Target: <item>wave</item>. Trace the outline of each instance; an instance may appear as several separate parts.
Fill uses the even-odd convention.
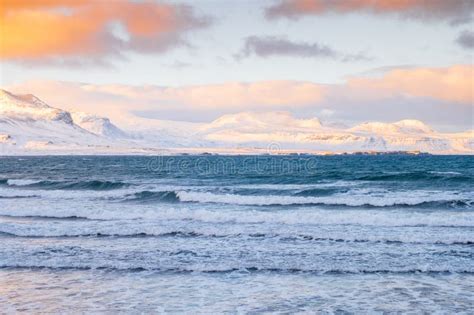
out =
[[[219,208],[219,210],[183,208],[178,210],[174,207],[165,207],[158,209],[127,208],[120,210],[115,208],[110,210],[104,209],[98,210],[83,208],[73,208],[66,206],[62,208],[26,209],[20,212],[16,209],[0,209],[0,215],[15,217],[45,217],[69,220],[74,216],[89,220],[108,221],[133,220],[157,221],[161,222],[165,221],[186,222],[190,224],[194,222],[206,223],[253,224],[313,225],[315,226],[342,225],[402,227],[406,226],[415,227],[425,227],[470,228],[474,227],[474,211],[456,211],[450,210],[430,212],[397,210],[359,209],[328,210],[313,208],[307,208],[279,211],[268,211],[228,210]]]
[[[36,180],[20,179],[8,179],[6,182],[7,185],[12,186],[27,186],[37,184],[41,182],[40,180]]]
[[[125,200],[123,201],[130,202],[137,202],[141,203],[154,202],[179,202],[180,200],[175,191],[143,191],[132,194],[125,195]]]
[[[421,171],[417,171],[415,172],[404,172],[386,173],[374,174],[358,176],[354,179],[365,181],[419,181],[440,180],[454,182],[469,182],[474,180],[473,176],[467,176],[457,172],[450,172],[428,171],[429,172]]]
[[[220,204],[243,206],[301,206],[344,207],[352,208],[357,207],[374,208],[381,207],[388,208],[392,207],[403,208],[447,209],[459,209],[472,208],[474,204],[473,195],[452,192],[430,191],[389,191],[381,189],[350,190],[346,191],[330,189],[313,188],[294,192],[290,194],[267,194],[263,191],[254,190],[251,194],[247,192],[243,194],[235,193],[216,193],[207,191],[185,190],[141,191],[111,198],[126,202],[149,204],[158,203],[187,203]]]
[[[100,191],[105,190],[111,190],[123,188],[130,186],[130,184],[125,183],[121,182],[103,181],[99,180],[85,181],[48,181],[40,180],[18,179],[9,179],[7,180],[2,180],[0,184],[5,184],[12,187],[22,187],[35,189],[48,190],[96,190]]]
[[[334,206],[357,207],[412,207],[419,206],[424,207],[457,208],[470,207],[474,204],[474,200],[468,198],[456,193],[440,193],[436,194],[432,192],[397,192],[381,194],[366,194],[344,193],[335,195],[318,197],[310,196],[255,195],[217,194],[206,192],[183,191],[175,193],[181,202],[186,202],[227,204],[253,206],[288,206],[292,205],[297,206]],[[312,190],[306,193],[311,194]]]
[[[0,269],[17,270],[86,270],[109,271],[134,272],[141,272],[150,271],[164,273],[177,273],[181,274],[194,273],[215,274],[238,273],[265,273],[288,274],[303,274],[326,275],[339,275],[362,274],[426,274],[430,275],[453,274],[459,274],[474,275],[474,270],[470,269],[433,269],[429,268],[385,269],[316,269],[290,268],[265,268],[253,266],[247,267],[224,268],[220,269],[192,268],[178,268],[140,267],[123,267],[104,265],[105,266],[79,265],[75,266],[47,265],[9,264],[1,264]]]
[[[249,185],[216,187],[212,186],[189,186],[133,185],[119,181],[42,181],[26,179],[9,179],[0,181],[11,187],[20,187],[32,190],[41,190],[40,196],[46,198],[58,198],[69,197],[75,199],[79,198],[111,200],[142,204],[167,203],[206,203],[242,206],[310,206],[333,207],[382,207],[454,209],[471,209],[474,205],[474,194],[465,192],[417,190],[392,191],[374,187],[368,188],[348,187],[346,182],[339,182],[335,184],[321,183],[321,185]],[[21,190],[3,189],[0,199],[31,198],[33,193]],[[72,191],[65,196],[64,190]],[[83,194],[79,191],[88,191]]]
[[[192,231],[174,231],[159,233],[129,233],[125,232],[121,233],[73,233],[49,235],[29,234],[24,234],[12,232],[0,231],[0,236],[15,238],[51,239],[76,238],[167,238],[171,237],[176,238],[233,238],[258,239],[272,239],[279,242],[292,242],[296,241],[307,242],[346,243],[368,243],[375,244],[398,245],[406,244],[415,245],[427,245],[427,244],[444,246],[449,245],[469,246],[474,245],[474,240],[456,240],[444,241],[436,240],[418,241],[410,239],[405,239],[401,238],[395,239],[381,239],[347,238],[324,237],[305,234],[300,234],[292,235],[273,233],[224,233],[220,234],[214,233],[207,233]]]

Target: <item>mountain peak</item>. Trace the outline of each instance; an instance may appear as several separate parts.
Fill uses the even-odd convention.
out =
[[[4,102],[15,103],[16,106],[37,107],[40,108],[50,108],[50,106],[32,94],[13,94],[13,93],[3,89],[0,89],[0,99]]]
[[[50,106],[32,94],[14,94],[8,91],[2,89],[0,92],[0,114],[5,117],[16,120],[41,120],[60,121],[68,124],[72,124],[72,119],[69,113],[67,112]]]
[[[287,127],[294,127],[304,129],[317,129],[321,127],[321,123],[318,118],[304,119],[296,119],[291,113],[283,111],[277,111],[273,112],[244,112],[233,114],[228,114],[220,117],[209,124],[209,128],[220,128],[224,127],[227,128],[231,127],[253,129],[257,128],[272,129],[279,129]]]
[[[428,125],[423,122],[419,120],[411,119],[404,119],[406,120],[401,120],[393,124],[395,125],[406,130],[406,131],[430,133],[434,131],[428,126]]]
[[[405,119],[393,123],[375,122],[367,122],[363,123],[351,128],[352,131],[373,133],[388,134],[394,134],[427,133],[433,133],[433,131],[428,125],[421,121],[412,119]]]

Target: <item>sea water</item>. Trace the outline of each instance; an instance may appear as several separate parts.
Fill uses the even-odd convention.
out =
[[[210,313],[412,312],[470,313],[474,308],[474,158],[466,156],[417,156],[395,155],[373,156],[200,156],[119,157],[115,156],[2,157],[0,164],[0,312],[52,313],[99,312],[159,313],[164,312]]]

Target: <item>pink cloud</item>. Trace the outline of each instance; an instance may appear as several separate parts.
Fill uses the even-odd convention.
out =
[[[137,86],[118,84],[91,84],[51,81],[32,81],[4,88],[16,93],[33,93],[53,106],[75,111],[84,111],[109,116],[115,120],[128,120],[137,115],[141,117],[195,121],[207,121],[223,114],[244,111],[266,111],[285,110],[293,112],[314,115],[322,110],[330,110],[332,116],[382,117],[403,114],[403,118],[432,116],[433,108],[443,108],[448,111],[445,119],[459,119],[466,123],[466,114],[472,109],[474,85],[474,65],[456,65],[451,67],[437,68],[416,67],[412,68],[392,69],[377,77],[351,77],[345,83],[328,85],[311,82],[293,81],[262,81],[249,83],[239,82],[195,86],[167,87],[149,85]]]
[[[470,0],[456,0],[452,1],[440,0],[334,0],[282,0],[267,8],[265,12],[267,18],[286,18],[295,19],[302,16],[326,14],[328,13],[343,14],[359,12],[377,15],[381,15],[394,14],[406,18],[422,20],[447,20],[454,24],[469,22],[472,18],[472,14],[474,10],[474,3]]]
[[[444,68],[423,68],[394,69],[377,78],[352,78],[348,80],[347,87],[355,91],[365,91],[368,93],[374,93],[387,96],[394,95],[403,95],[411,97],[425,97],[449,102],[453,102],[472,105],[473,101],[474,85],[474,67],[471,65],[455,65],[455,66]]]

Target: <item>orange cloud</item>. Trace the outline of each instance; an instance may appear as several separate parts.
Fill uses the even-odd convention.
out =
[[[474,66],[470,65],[457,65],[452,67],[442,68],[428,68],[396,69],[388,72],[379,78],[353,78],[349,80],[347,84],[350,89],[354,91],[368,91],[368,93],[372,93],[388,95],[399,94],[414,97],[423,97],[436,99],[451,102],[458,102],[472,105],[474,101]]]
[[[92,0],[38,0],[34,1],[28,0],[0,0],[0,14],[4,14],[8,12],[19,10],[46,9],[62,8],[67,7],[74,7],[83,6],[87,4],[92,2]]]
[[[474,3],[470,0],[456,0],[454,1],[440,0],[339,0],[283,0],[278,3],[266,9],[266,16],[269,18],[278,18],[282,17],[291,18],[295,18],[306,15],[317,15],[327,13],[336,13],[341,14],[355,12],[362,12],[376,14],[398,14],[405,17],[425,20],[434,19],[440,19],[449,20],[453,23],[464,23],[469,21],[472,17],[472,13],[474,9]]]
[[[28,1],[0,0],[1,5],[0,14],[0,59],[19,59],[28,60],[87,57],[100,58],[107,55],[118,55],[123,51],[152,52],[161,52],[183,43],[182,35],[187,31],[205,26],[209,21],[205,18],[196,17],[192,9],[188,6],[181,5],[161,4],[147,1],[143,2],[133,2],[126,0],[115,0],[110,2],[89,0],[50,0]],[[120,24],[123,30],[119,31],[115,25]]]

